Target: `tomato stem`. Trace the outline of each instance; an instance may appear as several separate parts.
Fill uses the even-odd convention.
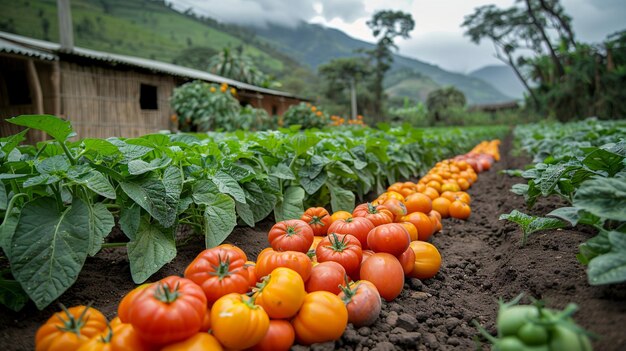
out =
[[[173,290],[166,284],[159,283],[153,296],[158,300],[167,304],[175,302],[178,298],[180,296],[178,291],[179,289],[179,284],[177,283]]]

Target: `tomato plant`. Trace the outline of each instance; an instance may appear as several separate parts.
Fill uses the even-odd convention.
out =
[[[235,293],[231,293],[222,297],[216,301],[211,310],[212,333],[224,347],[232,349],[244,349],[253,346],[261,341],[267,332],[269,327],[269,318],[266,312],[259,306],[254,303],[254,299],[245,295]]]
[[[296,314],[303,302],[306,294],[304,282],[299,274],[295,271],[291,269],[283,267],[278,267],[271,272],[268,276],[265,276],[253,296],[255,303],[263,308],[270,318],[275,319],[284,319],[292,317]]]
[[[147,287],[136,296],[128,310],[129,321],[142,339],[149,343],[161,345],[186,339],[198,332],[204,321],[204,315],[207,311],[207,301],[204,291],[191,280],[174,276],[169,276]]]
[[[345,268],[347,274],[350,275],[355,274],[359,269],[362,258],[362,249],[359,240],[355,237],[349,234],[344,235],[332,233],[330,234],[322,240],[316,249],[316,255],[318,262],[333,261],[338,263]]]
[[[329,227],[333,221],[329,213],[325,208],[321,207],[311,207],[305,211],[300,219],[305,222],[310,226],[313,231],[314,235],[318,236],[322,236],[327,234]]]
[[[378,290],[381,297],[388,301],[392,300],[399,296],[404,286],[404,273],[403,268],[397,258],[390,254],[386,253],[375,253],[362,263],[360,270],[360,279],[369,281],[375,285]]]
[[[276,223],[270,230],[268,234],[268,239],[272,248],[276,251],[296,251],[306,253],[313,242],[314,231],[311,226],[302,220],[287,220]]]
[[[346,328],[348,321],[348,313],[343,301],[336,295],[326,291],[316,291],[306,295],[303,305],[296,316],[292,321],[298,343],[305,345],[335,340],[340,338]]]

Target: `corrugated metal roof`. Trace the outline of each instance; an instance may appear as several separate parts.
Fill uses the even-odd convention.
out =
[[[131,56],[109,53],[88,49],[78,47],[74,47],[74,51],[62,54],[74,55],[107,62],[123,64],[138,67],[185,78],[189,78],[218,83],[225,83],[238,89],[253,91],[265,94],[287,97],[297,98],[295,95],[277,90],[263,88],[223,77],[206,72],[194,69],[158,61]],[[23,48],[23,51],[11,52],[44,58],[42,55],[48,55],[52,60],[59,57],[53,54],[59,52],[61,44],[26,37],[0,31],[0,40],[14,46]],[[40,54],[34,55],[27,53],[27,51]],[[45,50],[51,53],[43,52],[39,50]]]
[[[0,52],[10,53],[24,55],[46,60],[57,60],[58,56],[42,51],[26,47],[12,42],[4,39],[0,38]]]

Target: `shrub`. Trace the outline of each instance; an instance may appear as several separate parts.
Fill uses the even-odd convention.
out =
[[[284,113],[282,121],[282,127],[288,127],[294,125],[301,125],[303,129],[316,128],[322,128],[328,124],[328,118],[326,114],[315,106],[314,106],[309,103],[302,103],[290,106],[288,110]]]

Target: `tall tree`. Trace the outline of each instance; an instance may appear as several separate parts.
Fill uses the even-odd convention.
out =
[[[338,89],[344,90],[348,89],[350,91],[351,113],[352,119],[356,119],[357,113],[357,99],[356,92],[357,84],[366,74],[370,72],[370,68],[368,62],[362,58],[356,57],[350,58],[342,58],[334,59],[318,68],[320,76],[323,77],[327,84],[329,95],[335,95]]]
[[[233,50],[227,46],[220,52],[209,59],[208,66],[208,71],[212,73],[246,83],[263,87],[272,87],[275,83],[270,78],[258,69],[250,57],[243,53],[243,48],[239,47]]]
[[[409,38],[409,32],[413,30],[415,26],[415,22],[410,14],[400,11],[384,10],[376,12],[371,19],[367,23],[368,27],[372,30],[373,36],[379,38],[375,48],[368,52],[375,61],[374,74],[374,78],[372,87],[375,97],[375,101],[373,107],[374,118],[377,120],[382,120],[383,100],[384,100],[383,89],[383,82],[385,74],[390,68],[393,61],[392,49],[398,49],[394,43],[394,39],[399,36],[403,38]]]

